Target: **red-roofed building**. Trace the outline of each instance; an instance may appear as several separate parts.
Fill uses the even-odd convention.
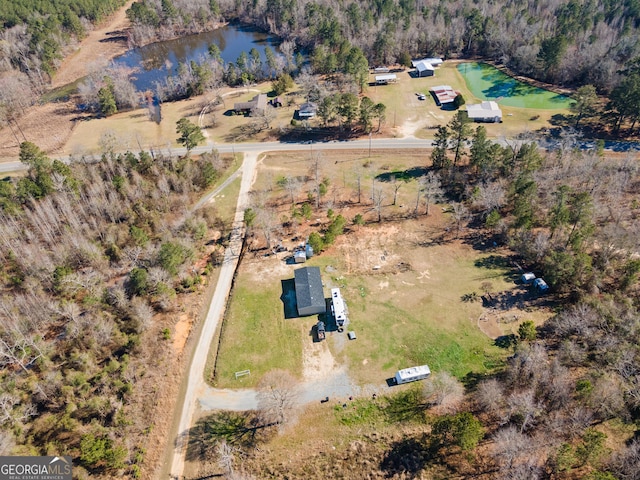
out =
[[[441,85],[439,86],[435,86],[429,89],[435,99],[437,104],[440,106],[453,102],[458,94],[458,92],[456,92],[448,85]]]

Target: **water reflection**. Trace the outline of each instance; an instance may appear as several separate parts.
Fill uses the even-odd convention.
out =
[[[208,56],[208,46],[214,42],[220,49],[222,59],[226,62],[235,62],[242,52],[249,52],[253,47],[260,53],[264,63],[266,59],[264,49],[268,46],[277,52],[280,41],[277,37],[265,34],[249,27],[237,25],[228,25],[212,31],[152,44],[131,50],[113,60],[115,64],[125,66],[136,70],[133,81],[137,89],[141,91],[154,88],[156,82],[163,82],[168,75],[175,73],[179,63],[187,63],[193,60],[199,61]]]

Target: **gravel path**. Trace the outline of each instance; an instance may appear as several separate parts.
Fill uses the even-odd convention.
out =
[[[191,428],[198,400],[208,389],[204,379],[204,371],[210,347],[219,323],[223,316],[242,245],[244,234],[244,211],[249,203],[249,192],[256,175],[257,160],[259,152],[245,153],[244,161],[241,168],[242,176],[240,191],[229,245],[227,249],[216,287],[194,354],[188,375],[188,382],[184,398],[179,400],[178,405],[182,404],[182,410],[178,427],[178,436],[171,463],[171,474],[173,478],[180,478],[184,470],[184,465],[189,429]],[[219,398],[225,398],[221,393]],[[243,404],[239,400],[238,405]]]

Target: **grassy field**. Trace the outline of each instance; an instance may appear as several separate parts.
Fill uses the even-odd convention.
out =
[[[281,292],[281,278],[269,278],[267,282],[260,282],[244,264],[238,274],[232,300],[229,306],[222,329],[222,336],[216,369],[216,379],[213,385],[221,387],[237,387],[253,385],[268,371],[279,368],[288,370],[294,374],[300,375],[302,342],[309,339],[303,323],[284,318],[283,308],[280,300]],[[234,372],[251,369],[251,375],[235,379]]]
[[[410,77],[409,70],[397,72],[398,83],[382,86],[375,86],[374,75],[370,75],[370,84],[364,88],[362,94],[386,105],[386,119],[380,135],[398,137],[414,135],[420,138],[432,138],[436,126],[449,122],[456,112],[443,110],[436,106],[429,92],[430,87],[445,84],[462,93],[468,104],[481,101],[471,93],[457,67],[459,62],[447,61],[438,69],[433,77],[419,78]],[[68,154],[93,153],[99,150],[101,137],[108,133],[115,133],[119,142],[117,149],[160,148],[177,147],[175,125],[180,118],[186,117],[200,124],[199,114],[212,98],[204,96],[162,105],[162,121],[158,124],[150,120],[146,108],[117,114],[110,117],[79,121],[64,149]],[[241,133],[241,126],[250,123],[250,118],[229,114],[235,102],[248,101],[259,92],[268,93],[272,88],[268,82],[249,88],[223,89],[223,104],[206,110],[201,122],[208,136],[207,144],[213,146],[219,142],[225,143],[274,139],[281,130],[288,128],[297,106],[305,101],[303,92],[296,89],[286,95],[285,106],[278,108],[270,128],[250,137]],[[532,131],[552,126],[549,122],[552,116],[566,114],[566,110],[531,109],[502,106],[504,120],[503,124],[484,124],[490,136],[513,136],[524,131]],[[424,93],[427,97],[425,101],[418,100],[417,93]],[[310,125],[320,125],[320,119],[313,119]]]
[[[364,93],[375,101],[387,104],[387,126],[396,127],[396,135],[413,134],[419,138],[432,138],[436,126],[448,123],[455,114],[455,111],[442,110],[435,103],[428,89],[438,85],[449,85],[456,91],[460,92],[468,103],[479,103],[482,99],[475,97],[457,68],[459,62],[447,61],[437,69],[433,77],[414,78],[409,75],[410,70],[397,73],[398,83],[382,86],[369,86]],[[483,124],[491,136],[505,136],[510,137],[526,131],[533,131],[551,126],[549,120],[555,115],[569,113],[564,109],[551,110],[509,107],[501,105],[503,113],[503,124]],[[423,93],[427,97],[425,101],[418,100],[417,93]],[[398,129],[405,123],[405,130]]]
[[[344,334],[329,331],[327,344],[337,364],[347,366],[350,377],[359,384],[379,384],[400,368],[426,363],[435,371],[446,370],[462,379],[469,374],[483,374],[501,364],[507,352],[495,346],[492,339],[500,335],[515,333],[520,322],[529,319],[540,325],[550,314],[533,308],[498,311],[486,309],[478,299],[484,291],[518,295],[522,292],[514,282],[517,273],[507,260],[508,250],[489,250],[466,236],[472,233],[464,229],[457,240],[447,205],[432,205],[430,215],[424,216],[424,204],[417,219],[412,217],[424,155],[420,151],[392,158],[374,151],[370,158],[357,151],[346,151],[336,155],[323,151],[319,176],[329,178],[329,188],[319,211],[314,211],[311,219],[279,232],[278,240],[291,250],[303,238],[326,225],[328,207],[347,218],[349,232],[324,253],[311,259],[308,264],[321,267],[326,295],[333,286],[341,287],[350,311],[351,328],[359,335],[356,342],[344,342]],[[312,342],[309,333],[318,318],[284,319],[282,280],[293,279],[294,265],[285,264],[285,257],[248,252],[240,269],[225,325],[217,368],[217,385],[227,387],[255,385],[261,374],[273,368],[285,368],[300,376],[305,342]],[[254,189],[267,192],[276,205],[276,217],[286,222],[291,216],[291,203],[288,193],[276,185],[277,179],[284,174],[310,178],[298,191],[296,201],[301,202],[313,188],[310,156],[286,152],[268,154],[262,162]],[[376,187],[384,191],[383,222],[377,223],[377,213],[371,207],[370,194],[374,178]],[[356,173],[360,169],[362,177],[361,204],[357,204]],[[394,185],[390,178],[394,173],[400,181],[396,205],[392,204]],[[350,224],[357,213],[364,215],[367,225],[359,227]],[[251,376],[236,381],[232,373],[247,369],[252,371]],[[464,296],[477,293],[476,301],[465,301]],[[481,328],[480,323],[486,315],[492,318]],[[254,236],[260,245],[261,233],[257,230]]]

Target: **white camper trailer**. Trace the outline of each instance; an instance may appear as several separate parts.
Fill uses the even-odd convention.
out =
[[[428,365],[419,366],[403,369],[398,371],[395,376],[395,380],[398,385],[424,379],[428,377],[431,373]]]

